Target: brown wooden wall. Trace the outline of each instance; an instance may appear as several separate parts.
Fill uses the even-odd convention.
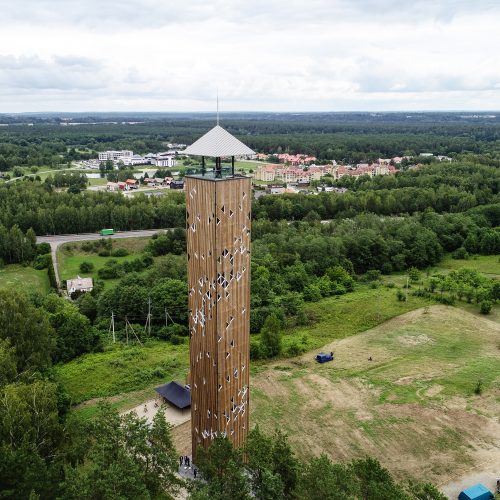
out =
[[[199,445],[206,447],[217,433],[225,433],[237,447],[243,444],[248,433],[249,375],[250,268],[251,178],[204,179],[196,177],[186,177],[188,274],[189,298],[191,413],[193,458]]]

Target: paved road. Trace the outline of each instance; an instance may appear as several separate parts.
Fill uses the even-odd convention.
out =
[[[112,235],[107,236],[103,236],[97,233],[68,234],[64,235],[37,236],[37,243],[49,243],[51,247],[51,254],[58,288],[60,288],[60,279],[58,270],[57,255],[57,249],[61,244],[79,241],[87,241],[98,240],[102,238],[110,238],[115,239],[141,237],[150,237],[159,231],[164,231],[170,229],[157,229],[153,230],[143,230],[118,232]]]
[[[155,229],[153,230],[148,230],[128,231],[118,232],[112,235],[107,236],[103,236],[98,233],[91,233],[69,234],[61,235],[37,236],[37,243],[41,243],[45,242],[50,244],[52,248],[56,248],[60,245],[64,243],[79,241],[85,241],[98,240],[102,238],[110,238],[114,239],[138,237],[149,237],[160,231],[164,231],[169,229]]]

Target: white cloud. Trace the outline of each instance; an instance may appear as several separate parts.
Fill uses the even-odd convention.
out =
[[[55,110],[142,110],[175,111],[212,110],[217,87],[223,110],[293,110],[500,109],[500,62],[497,49],[500,44],[500,6],[494,1],[429,0],[214,0],[210,2],[199,0],[85,0],[0,0],[2,27],[0,34],[0,112]]]

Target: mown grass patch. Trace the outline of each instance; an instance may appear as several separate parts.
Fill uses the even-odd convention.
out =
[[[19,265],[8,265],[0,269],[0,288],[22,290],[26,292],[36,291],[44,294],[49,293],[51,289],[46,268],[43,270],[36,270],[32,267]]]

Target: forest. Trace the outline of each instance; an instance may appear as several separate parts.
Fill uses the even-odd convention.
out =
[[[313,154],[321,161],[356,162],[396,156],[413,155],[429,151],[435,154],[453,155],[471,153],[484,156],[490,160],[498,161],[500,152],[500,122],[499,118],[474,117],[456,113],[427,113],[407,115],[402,113],[305,113],[295,114],[230,113],[223,117],[222,125],[256,151],[270,153],[288,152]],[[214,119],[206,114],[185,114],[101,115],[72,118],[83,125],[62,127],[60,123],[68,116],[41,115],[33,116],[0,116],[0,121],[10,125],[0,130],[0,172],[10,170],[16,166],[54,166],[75,160],[96,157],[96,152],[111,149],[131,149],[139,154],[165,150],[167,143],[190,144],[214,125]],[[135,121],[133,126],[126,121]]]

